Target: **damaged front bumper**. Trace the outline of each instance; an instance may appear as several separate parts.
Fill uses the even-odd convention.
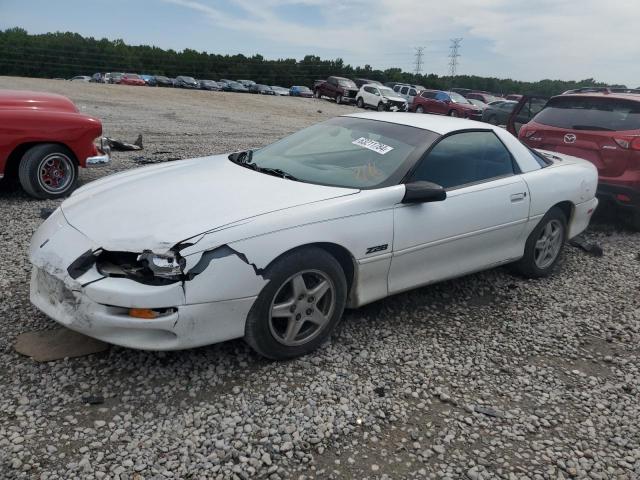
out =
[[[99,143],[96,148],[98,155],[91,156],[86,158],[86,164],[87,168],[91,168],[103,166],[109,164],[111,160],[110,156],[111,150],[107,140],[104,136],[99,139]]]
[[[98,270],[95,264],[78,275],[70,275],[70,266],[89,251],[98,251],[100,247],[67,223],[59,208],[45,222],[33,237],[29,256],[33,265],[30,288],[30,301],[42,312],[64,326],[94,338],[125,347],[148,350],[178,350],[206,345],[244,336],[246,318],[264,282],[252,267],[231,251],[224,254],[210,255],[203,270],[188,281],[157,285],[149,285],[127,278],[106,276]],[[158,314],[153,318],[139,318],[131,315],[131,309],[151,309]],[[200,253],[189,259],[189,264],[196,264],[206,254]]]

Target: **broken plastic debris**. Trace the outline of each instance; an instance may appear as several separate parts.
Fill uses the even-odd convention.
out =
[[[570,240],[569,239],[569,244],[577,248],[579,248],[592,255],[598,257],[603,257],[603,249],[598,245],[594,243],[588,243],[584,238],[576,237]]]
[[[143,150],[142,135],[140,134],[137,138],[133,144],[128,143],[118,140],[107,137],[105,139],[107,143],[112,150],[121,151]]]

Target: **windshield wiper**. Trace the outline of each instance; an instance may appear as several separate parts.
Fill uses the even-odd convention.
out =
[[[230,154],[228,158],[233,162],[241,166],[263,173],[294,181],[298,181],[298,179],[292,175],[280,169],[276,168],[261,167],[252,161],[253,150],[246,150],[248,151],[239,152]]]
[[[255,170],[267,174],[277,176],[282,178],[291,180],[298,181],[298,179],[292,175],[280,169],[276,168],[260,167],[256,165]],[[254,165],[256,164],[251,164]]]

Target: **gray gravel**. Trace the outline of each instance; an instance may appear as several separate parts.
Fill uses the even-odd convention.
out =
[[[568,246],[561,270],[549,280],[527,281],[498,269],[400,295],[348,313],[329,344],[314,354],[292,362],[272,363],[255,356],[241,340],[183,352],[153,353],[113,347],[106,353],[75,359],[39,364],[16,354],[11,347],[16,335],[24,331],[53,328],[53,323],[28,304],[28,240],[41,221],[40,209],[59,202],[34,200],[0,185],[0,404],[0,478],[70,479],[305,478],[631,479],[640,478],[640,357],[640,236],[603,219],[585,235],[605,250],[600,259]],[[131,141],[141,132],[145,142],[144,152],[117,153],[110,169],[81,173],[85,182],[112,171],[136,167],[132,157],[182,158],[259,146],[304,126],[353,109],[324,101],[100,85],[0,77],[0,88],[27,88],[60,92],[70,96],[82,109],[103,119],[107,135]]]

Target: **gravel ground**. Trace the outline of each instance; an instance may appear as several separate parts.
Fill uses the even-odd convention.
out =
[[[640,357],[640,236],[608,221],[606,214],[585,235],[604,249],[604,257],[594,257],[568,246],[559,272],[547,280],[527,281],[498,269],[402,294],[348,313],[329,344],[312,355],[290,362],[272,363],[255,356],[241,340],[188,351],[165,353],[143,352],[114,347],[104,354],[40,364],[16,354],[11,346],[20,332],[53,328],[53,323],[28,304],[28,239],[41,222],[40,208],[58,205],[56,201],[36,201],[3,185],[0,189],[0,388],[0,478],[96,479],[309,478],[628,479],[640,479]],[[75,83],[0,77],[0,88],[39,89],[67,94],[84,110],[103,119],[106,135],[131,141],[142,132],[145,144],[144,152],[116,153],[111,168],[81,173],[83,183],[113,171],[137,167],[133,157],[182,158],[260,146],[306,125],[353,109],[325,101]],[[101,404],[85,403],[92,394]]]

